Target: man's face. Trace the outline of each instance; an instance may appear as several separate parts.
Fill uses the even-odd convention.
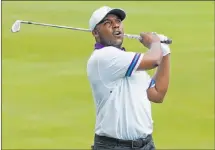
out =
[[[101,23],[97,25],[95,29],[94,35],[100,43],[106,46],[110,46],[121,47],[123,40],[124,34],[123,25],[120,19],[116,15],[110,14],[105,17]],[[97,33],[96,35],[95,33],[96,31]]]

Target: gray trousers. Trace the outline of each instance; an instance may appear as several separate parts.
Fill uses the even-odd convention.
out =
[[[92,150],[109,150],[107,149],[116,150],[155,150],[155,146],[151,135],[145,138],[139,139],[133,141],[129,140],[122,140],[111,138],[108,137],[95,135],[94,140],[94,145],[92,146]]]

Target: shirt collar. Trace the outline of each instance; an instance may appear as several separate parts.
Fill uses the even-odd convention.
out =
[[[105,46],[100,43],[97,42],[96,44],[95,42],[94,49],[97,50],[104,48]],[[125,51],[126,51],[124,47],[123,47],[121,48],[119,49]]]

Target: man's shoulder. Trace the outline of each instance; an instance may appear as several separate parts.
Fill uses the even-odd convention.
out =
[[[92,53],[89,59],[90,60],[102,59],[103,58],[111,55],[115,55],[116,53],[120,53],[121,49],[120,51],[118,48],[111,46],[106,46],[106,47],[99,49],[95,49]]]
[[[104,52],[102,53],[110,53],[108,54],[113,53],[119,53],[124,52],[124,51],[120,49],[113,46],[106,46],[108,47],[104,47],[103,50]]]
[[[99,68],[97,68],[99,64],[101,65],[105,63],[109,63],[111,61],[107,61],[110,59],[110,60],[114,57],[115,53],[114,51],[118,48],[116,48],[111,46],[107,46],[109,47],[105,47],[100,49],[95,49],[91,54],[87,62],[87,70],[88,74],[92,74],[94,75],[96,71]]]
[[[95,52],[101,55],[104,54],[109,54],[113,52],[117,52],[121,51],[121,50],[113,46],[107,46],[105,47],[104,47],[100,49],[96,49]]]

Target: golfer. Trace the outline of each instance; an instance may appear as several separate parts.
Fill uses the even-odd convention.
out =
[[[161,38],[165,39],[167,37],[153,33],[141,33],[142,40],[139,41],[149,50],[145,53],[129,52],[122,48],[123,38],[124,33],[122,21],[126,18],[126,13],[121,9],[115,9],[105,6],[94,11],[89,21],[89,25],[96,42],[94,49],[87,63],[87,72],[89,81],[91,86],[96,108],[96,119],[94,143],[92,147],[95,150],[105,149],[120,150],[118,149],[125,150],[135,149],[144,150],[154,150],[155,147],[152,136],[153,130],[153,123],[151,111],[151,102],[158,103],[162,103],[168,88],[169,80],[170,60],[170,50],[167,44],[161,44]],[[146,71],[157,67],[156,74],[152,77],[149,76]]]

